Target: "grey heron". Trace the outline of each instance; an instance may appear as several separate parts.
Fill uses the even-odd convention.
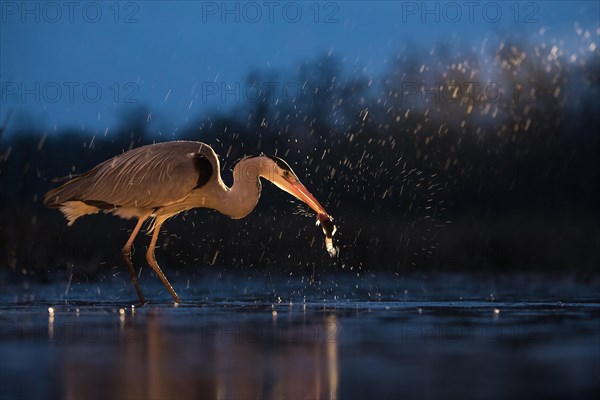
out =
[[[146,254],[147,261],[177,303],[181,300],[160,268],[155,258],[155,248],[161,226],[168,219],[184,211],[198,207],[214,209],[234,219],[243,218],[255,208],[261,193],[261,178],[267,179],[284,191],[301,200],[315,211],[326,235],[327,249],[332,256],[336,254],[331,239],[336,229],[324,208],[303,185],[287,163],[280,158],[261,155],[244,157],[233,168],[233,185],[228,188],[221,179],[219,159],[211,147],[201,142],[189,141],[174,141],[153,144],[130,150],[101,163],[85,173],[73,177],[61,186],[46,193],[44,203],[47,207],[60,209],[67,219],[69,227],[81,216],[102,211],[127,219],[133,218],[138,220],[122,251],[124,259],[141,303],[145,303],[131,260],[132,245],[144,222],[150,220],[151,224],[148,230],[152,235]]]

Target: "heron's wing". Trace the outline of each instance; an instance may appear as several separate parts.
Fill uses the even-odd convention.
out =
[[[62,186],[46,194],[46,205],[55,206],[70,200],[78,200],[102,208],[115,206],[149,208],[162,206],[180,201],[189,195],[192,190],[207,183],[218,166],[215,162],[216,156],[210,147],[199,142],[166,142],[137,148],[115,157],[98,165],[91,170],[73,179]]]

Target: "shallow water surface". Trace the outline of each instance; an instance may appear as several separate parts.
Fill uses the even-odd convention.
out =
[[[184,302],[175,307],[161,286],[150,278],[141,282],[149,304],[136,306],[133,287],[121,279],[98,283],[67,282],[3,284],[1,299],[0,393],[2,398],[353,398],[590,398],[600,393],[600,298],[598,281],[544,276],[514,276],[494,279],[460,275],[400,278],[396,275],[356,279],[332,276],[315,283],[302,278],[224,278],[220,275],[199,280],[173,282]]]

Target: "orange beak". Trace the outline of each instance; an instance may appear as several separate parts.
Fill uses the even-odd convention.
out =
[[[319,214],[323,214],[328,215],[323,207],[306,188],[306,187],[298,181],[290,184],[289,193],[293,195],[305,203],[315,211]]]

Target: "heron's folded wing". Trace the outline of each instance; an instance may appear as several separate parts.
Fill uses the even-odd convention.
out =
[[[212,163],[202,154],[196,153],[197,146],[190,142],[173,142],[160,146],[147,146],[132,150],[104,162],[59,188],[53,194],[61,197],[60,201],[75,200],[100,202],[119,207],[139,207],[146,208],[162,206],[180,201],[189,195],[192,190],[200,184],[206,183],[211,178],[213,171]]]

